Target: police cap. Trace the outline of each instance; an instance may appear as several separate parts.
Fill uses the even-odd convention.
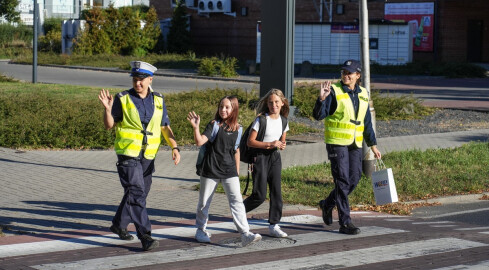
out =
[[[355,60],[346,60],[341,68],[342,70],[346,70],[352,73],[357,72],[361,73],[362,69],[361,68],[361,64],[359,61]]]
[[[131,74],[129,74],[133,77],[144,78],[151,76],[151,78],[154,74],[155,71],[156,73],[157,68],[150,64],[146,62],[140,61],[132,61],[130,62],[131,68]]]

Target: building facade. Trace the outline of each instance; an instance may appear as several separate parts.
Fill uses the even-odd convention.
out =
[[[376,23],[388,21],[412,23],[413,27],[413,61],[462,62],[489,62],[489,0],[473,0],[469,1],[451,0],[368,0],[369,20]],[[236,57],[245,60],[256,60],[257,48],[257,37],[258,25],[262,16],[260,6],[262,0],[184,0],[187,5],[187,12],[190,16],[190,28],[195,52],[201,55],[218,55],[222,54]],[[359,16],[359,5],[358,0],[296,0],[296,23],[340,24],[345,23],[357,23]],[[151,0],[149,4],[155,7],[161,20],[171,18],[175,0]],[[226,12],[217,12],[218,2],[224,8]],[[209,2],[213,4],[212,9],[208,9]]]
[[[107,7],[111,4],[116,7],[139,5],[149,5],[149,0],[38,0],[40,21],[42,25],[45,18],[79,19],[81,11],[84,9],[88,9],[94,7]],[[33,25],[34,0],[19,0],[19,4],[16,10],[20,12],[21,21],[26,25]]]

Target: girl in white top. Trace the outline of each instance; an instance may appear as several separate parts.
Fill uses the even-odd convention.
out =
[[[264,202],[266,198],[267,188],[267,183],[270,190],[269,224],[269,234],[274,237],[287,237],[287,234],[276,224],[280,222],[282,214],[281,175],[281,171],[282,167],[280,154],[278,150],[283,150],[286,146],[286,133],[289,129],[287,121],[287,117],[289,112],[289,103],[280,89],[271,89],[259,102],[256,110],[258,117],[256,118],[249,136],[247,146],[257,149],[257,155],[253,163],[252,177],[253,179],[253,189],[252,193],[244,202],[246,213],[256,208]],[[257,140],[258,131],[260,130],[260,118],[266,116],[266,124],[264,137],[262,141]]]

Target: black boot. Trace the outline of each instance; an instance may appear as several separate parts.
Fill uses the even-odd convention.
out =
[[[141,240],[143,250],[146,251],[151,250],[159,246],[159,242],[156,240],[152,239],[150,235],[149,234],[145,234],[140,237],[140,242]]]
[[[339,232],[344,234],[355,235],[360,233],[360,229],[356,227],[351,223],[347,223],[349,224],[341,225]]]
[[[121,240],[127,240],[125,241],[133,240],[134,238],[133,236],[128,233],[127,229],[122,229],[113,225],[110,227],[110,231],[118,235]]]
[[[333,223],[332,210],[334,209],[334,205],[332,206],[327,206],[325,200],[321,200],[319,203],[319,205],[322,211],[322,215],[323,221],[326,225],[330,225]]]

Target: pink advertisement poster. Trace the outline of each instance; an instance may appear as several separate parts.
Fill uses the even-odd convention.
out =
[[[422,3],[385,3],[385,19],[397,22],[405,22],[412,26],[413,40],[413,51],[433,51],[434,13],[434,2],[424,2]]]

